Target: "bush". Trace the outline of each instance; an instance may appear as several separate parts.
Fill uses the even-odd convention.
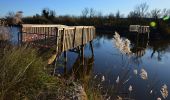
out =
[[[32,99],[30,100],[36,99],[39,93],[43,88],[45,84],[48,80],[50,78],[44,71],[44,67],[46,66],[46,62],[42,61],[43,60],[39,57],[37,57],[37,51],[34,49],[26,47],[21,47],[17,48],[13,48],[9,50],[9,48],[6,48],[1,51],[3,54],[2,58],[0,60],[0,99],[3,100],[11,100],[28,99]]]

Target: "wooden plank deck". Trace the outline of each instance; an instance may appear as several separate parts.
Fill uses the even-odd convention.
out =
[[[50,25],[32,24],[22,24],[21,34],[20,38],[21,42],[31,42],[35,41],[37,42],[42,40],[46,40],[45,41],[50,38],[54,38],[52,42],[55,44],[56,44],[56,51],[59,52],[67,51],[68,50],[85,44],[91,41],[95,38],[95,27],[93,26],[75,26],[57,25]]]

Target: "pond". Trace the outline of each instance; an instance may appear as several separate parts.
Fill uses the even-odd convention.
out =
[[[89,81],[88,78],[91,79],[98,77],[100,80],[104,75],[104,85],[113,85],[114,89],[116,89],[116,95],[121,97],[125,99],[130,98],[133,100],[155,100],[159,97],[163,98],[162,95],[164,92],[164,99],[169,100],[170,97],[166,95],[166,92],[161,90],[163,86],[165,91],[166,85],[168,89],[170,85],[169,71],[170,73],[170,41],[166,40],[149,40],[144,36],[138,36],[134,35],[132,36],[122,37],[122,40],[129,39],[130,45],[131,54],[125,54],[121,52],[120,48],[117,48],[113,35],[114,34],[98,34],[96,38],[92,43],[93,44],[94,56],[91,51],[90,44],[87,44],[84,49],[84,58],[86,66],[90,61],[93,65],[80,67],[82,56],[77,53],[69,51],[67,53],[67,63],[66,68],[59,67],[57,70],[58,73],[64,72],[68,74],[75,73],[85,73],[83,74],[75,74],[79,79],[84,78]],[[130,96],[128,95],[130,91]]]
[[[158,39],[160,40],[150,40],[144,35],[134,35],[120,36],[122,42],[128,39],[129,43],[130,53],[126,55],[119,46],[117,42],[114,37],[114,33],[112,34],[108,34],[102,33],[104,34],[97,34],[96,38],[92,42],[92,47],[89,43],[84,46],[84,53],[80,50],[75,51],[77,50],[67,51],[65,54],[67,54],[67,60],[63,62],[63,58],[64,54],[59,57],[58,61],[58,65],[55,71],[58,75],[62,75],[71,76],[73,73],[77,79],[83,80],[83,82],[87,83],[93,79],[98,79],[104,86],[103,92],[105,90],[110,86],[113,88],[114,94],[109,96],[115,95],[114,96],[129,100],[155,100],[159,97],[163,99],[170,100],[170,98],[167,94],[167,87],[169,90],[170,84],[170,80],[169,76],[170,68],[170,40]],[[18,37],[17,38],[18,28],[12,28],[11,30],[13,34],[12,42],[16,45]],[[63,66],[64,63],[65,66],[64,68]]]

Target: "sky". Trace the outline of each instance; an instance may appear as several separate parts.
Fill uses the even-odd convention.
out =
[[[4,17],[8,12],[12,11],[14,12],[21,11],[25,12],[22,14],[25,16],[31,16],[37,14],[35,13],[41,14],[42,9],[44,8],[48,8],[55,11],[57,15],[81,15],[82,10],[85,8],[93,8],[97,11],[99,11],[103,13],[105,15],[110,13],[114,13],[118,11],[119,9],[120,13],[121,13],[126,15],[135,8],[136,5],[146,2],[149,6],[149,9],[159,8],[160,9],[166,8],[169,9],[170,7],[170,0],[0,0],[0,17]]]

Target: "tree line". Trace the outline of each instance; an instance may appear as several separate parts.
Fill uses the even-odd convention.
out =
[[[153,27],[159,29],[159,30],[166,31],[170,33],[170,28],[169,30],[170,23],[170,19],[168,18],[166,19],[168,20],[163,20],[164,17],[168,17],[170,16],[170,9],[160,9],[154,8],[156,9],[149,10],[149,6],[147,3],[143,3],[135,6],[133,11],[130,11],[128,15],[126,16],[122,13],[119,11],[118,11],[115,13],[111,13],[107,15],[103,15],[102,12],[96,10],[92,8],[84,8],[80,16],[71,16],[69,15],[57,16],[56,12],[47,8],[44,8],[41,13],[42,14],[36,14],[32,16],[28,17],[22,17],[22,11],[17,12],[16,14],[11,12],[5,17],[7,20],[8,24],[16,24],[21,23],[34,24],[56,24],[75,25],[92,25],[98,28],[99,29],[103,29],[120,30],[125,29],[127,30],[129,25],[134,24],[146,25],[150,25],[150,22],[155,22],[157,26]]]

